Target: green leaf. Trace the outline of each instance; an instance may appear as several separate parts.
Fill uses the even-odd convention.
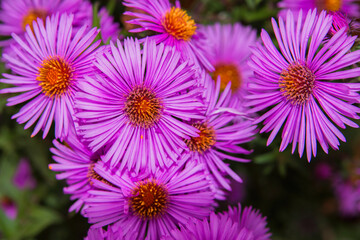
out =
[[[100,19],[98,14],[99,10],[99,3],[97,2],[93,4],[93,14],[92,23],[92,27],[96,27],[96,28],[100,29]],[[96,39],[95,37],[94,42],[99,41],[97,40],[101,40],[101,34],[97,34]]]
[[[61,217],[57,212],[52,210],[48,208],[36,206],[32,206],[31,208],[28,208],[28,214],[23,220],[23,222],[18,226],[21,226],[19,230],[20,232],[21,239],[34,236],[42,231],[47,227],[53,224],[57,223],[61,221]]]
[[[234,8],[231,14],[232,14],[232,18],[236,21],[244,21],[249,23],[259,21],[267,20],[271,17],[276,15],[277,11],[277,10],[274,9],[270,9],[266,7],[263,7],[259,9],[252,11],[248,9],[249,8],[243,6],[239,6]]]
[[[14,197],[16,197],[16,193],[13,189],[12,179],[15,171],[17,161],[10,161],[14,159],[2,158],[1,157],[0,166],[0,183],[1,181],[0,188],[0,196],[3,195],[9,196],[13,198]]]
[[[99,8],[99,4],[97,1],[94,5],[93,3],[93,14],[92,23],[92,27],[95,27],[100,28],[100,19],[98,15]]]
[[[8,218],[5,213],[1,210],[0,211],[0,231],[1,235],[0,236],[4,238],[5,239],[13,239],[11,240],[20,239],[16,237],[16,226],[15,221]]]
[[[275,152],[274,151],[272,152],[267,153],[260,155],[259,155],[254,158],[254,162],[257,164],[264,164],[272,162],[275,160],[276,156]]]
[[[284,177],[285,175],[286,177],[286,174],[287,170],[286,172],[287,167],[286,162],[280,161],[279,160],[278,168],[279,174]]]
[[[246,2],[249,8],[251,9],[255,9],[259,3],[263,0],[246,0]]]
[[[48,139],[41,139],[39,135],[35,137],[30,139],[29,137],[24,137],[22,141],[20,141],[21,145],[21,149],[23,149],[31,162],[34,168],[35,169],[39,172],[40,172],[42,176],[47,182],[51,182],[55,181],[54,177],[52,173],[48,168],[49,161],[50,163],[51,161],[51,154],[49,150],[49,149],[52,145],[50,140]]]
[[[109,15],[112,15],[114,12],[116,4],[116,0],[109,0],[106,6],[107,12],[108,10]]]

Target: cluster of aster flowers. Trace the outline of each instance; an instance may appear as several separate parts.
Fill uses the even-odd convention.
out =
[[[131,10],[124,13],[132,18],[127,22],[135,25],[131,32],[152,31],[151,35],[140,39],[122,37],[118,26],[103,8],[96,14],[89,2],[60,0],[53,2],[20,0],[15,3],[5,0],[2,2],[0,34],[9,38],[0,43],[4,46],[2,59],[12,73],[4,73],[0,82],[13,86],[0,90],[1,94],[19,93],[8,98],[8,106],[22,104],[20,111],[12,117],[27,128],[33,127],[32,137],[41,132],[46,138],[53,126],[55,139],[51,150],[54,162],[48,168],[59,173],[56,178],[66,180],[64,191],[74,202],[70,209],[84,215],[92,225],[86,239],[270,239],[265,217],[251,207],[230,207],[228,212],[215,214],[216,200],[224,200],[231,189],[230,180],[243,181],[225,160],[248,162],[246,155],[252,152],[243,145],[255,138],[257,123],[265,123],[260,132],[270,132],[269,145],[282,128],[281,152],[292,142],[294,152],[297,146],[300,157],[306,149],[308,161],[316,154],[318,142],[326,153],[329,147],[339,149],[339,140],[346,141],[337,127],[358,127],[351,119],[358,119],[359,83],[349,81],[360,75],[360,68],[354,66],[360,60],[360,51],[351,51],[357,36],[350,36],[345,27],[332,28],[334,15],[323,11],[318,14],[317,9],[295,13],[288,11],[284,18],[272,21],[278,49],[264,29],[261,33],[261,39],[257,40],[256,31],[240,24],[199,26],[177,2],[174,6],[167,0],[126,0],[122,3]],[[98,19],[99,26],[93,27],[94,19]]]

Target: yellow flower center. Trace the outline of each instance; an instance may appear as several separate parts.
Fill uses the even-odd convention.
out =
[[[53,96],[59,96],[63,94],[63,93],[67,91],[73,79],[73,70],[69,64],[63,59],[57,56],[49,58],[43,61],[39,70],[36,80],[40,81],[39,85],[42,87],[42,91],[48,96],[52,97]]]
[[[183,40],[187,41],[191,39],[191,38],[195,33],[197,26],[196,28],[195,22],[186,12],[186,11],[181,9],[181,8],[172,7],[170,11],[167,12],[162,20],[162,24],[167,32],[174,37],[179,40]]]
[[[149,128],[160,118],[162,106],[160,100],[152,91],[147,88],[142,86],[139,86],[134,88],[132,92],[127,96],[124,111],[131,123],[135,126],[139,126],[143,128]]]
[[[26,29],[26,27],[28,24],[33,32],[33,21],[36,21],[38,17],[44,21],[48,15],[47,11],[40,9],[31,9],[23,19],[22,26],[22,27],[25,32]]]
[[[168,202],[168,192],[165,186],[156,182],[155,180],[146,180],[137,184],[137,185],[132,191],[129,203],[131,208],[135,214],[143,218],[152,218],[158,216],[163,213],[166,209]]]
[[[202,153],[209,149],[216,143],[215,138],[215,131],[212,126],[209,126],[205,123],[195,123],[191,125],[193,126],[199,130],[200,130],[199,136],[197,137],[191,137],[190,139],[186,139],[185,142],[190,150],[196,152]]]
[[[87,176],[88,180],[88,183],[89,181],[90,185],[93,185],[93,181],[91,180],[98,180],[108,185],[113,186],[114,186],[114,185],[105,179],[101,176],[94,170],[95,164],[98,160],[94,162],[89,165],[88,170]]]
[[[280,90],[285,97],[294,104],[304,104],[308,100],[312,93],[315,85],[315,76],[311,70],[306,66],[297,63],[292,64],[286,69],[282,71],[279,82]]]
[[[231,88],[233,92],[234,92],[240,88],[242,79],[241,78],[240,74],[237,67],[233,64],[219,64],[215,66],[215,70],[213,73],[212,78],[216,81],[219,75],[220,76],[220,81],[221,79],[220,88],[222,92],[226,87],[229,82],[231,82]]]
[[[342,6],[342,0],[317,0],[317,4],[316,4],[319,10],[335,11],[339,11]]]

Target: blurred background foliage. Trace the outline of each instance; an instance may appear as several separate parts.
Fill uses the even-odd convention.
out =
[[[360,135],[358,129],[347,129],[343,131],[348,143],[342,143],[339,151],[330,150],[328,156],[319,149],[317,157],[308,163],[305,157],[300,159],[297,155],[292,155],[289,148],[281,153],[277,151],[281,139],[277,138],[270,146],[266,146],[267,135],[263,134],[250,143],[248,147],[255,150],[249,157],[253,162],[246,164],[231,164],[244,180],[242,184],[232,183],[233,191],[229,194],[228,201],[220,202],[219,211],[226,210],[228,205],[234,205],[239,201],[244,205],[251,205],[259,209],[267,218],[274,240],[303,239],[345,240],[360,239],[360,216],[345,217],[340,214],[331,179],[319,178],[316,172],[321,164],[325,164],[335,171],[338,175],[348,179],[356,178],[353,172],[356,166],[360,168]],[[49,149],[52,145],[51,134],[44,141],[41,137],[41,133],[31,139],[31,129],[23,130],[24,125],[19,125],[10,117],[19,110],[19,106],[11,107],[4,106],[9,95],[0,95],[0,239],[50,239],[54,240],[63,239],[81,239],[86,236],[89,225],[86,220],[78,214],[67,212],[71,203],[68,196],[63,194],[62,190],[64,183],[56,180],[54,173],[48,170],[48,164],[52,161]],[[276,1],[268,0],[181,0],[182,6],[187,9],[198,23],[211,24],[218,21],[224,23],[240,22],[246,25],[250,25],[260,32],[261,28],[271,32],[270,18],[277,15]],[[27,159],[30,163],[32,175],[36,181],[35,188],[19,189],[14,183],[14,177],[16,169],[21,159]],[[120,22],[124,35],[131,36],[125,29],[122,14],[124,8],[120,1],[98,1],[99,6],[108,6],[116,21]],[[17,216],[13,219],[8,218],[3,208],[10,205],[15,206],[17,210]],[[6,72],[4,66],[0,63],[0,72]],[[0,84],[0,88],[6,87]]]

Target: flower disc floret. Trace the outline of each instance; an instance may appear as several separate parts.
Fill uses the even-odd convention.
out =
[[[39,18],[45,21],[46,17],[49,15],[47,11],[42,9],[30,9],[23,19],[22,26],[22,27],[25,32],[26,29],[26,27],[28,24],[33,31],[33,21],[35,21]]]
[[[195,33],[197,28],[194,20],[188,15],[186,11],[180,8],[174,7],[172,7],[165,15],[163,19],[162,18],[162,23],[165,29],[168,33],[174,37],[179,40],[183,40],[187,41],[191,39],[191,38]]]
[[[70,65],[63,58],[56,56],[44,60],[41,64],[36,80],[40,81],[39,85],[42,87],[42,92],[46,95],[51,97],[55,95],[55,96],[59,96],[66,92],[73,79],[73,71]]]
[[[318,8],[322,10],[333,11],[339,11],[342,6],[342,0],[317,0],[317,4],[316,4]]]
[[[143,128],[149,128],[160,118],[162,106],[160,99],[156,96],[154,92],[143,86],[137,86],[132,90],[126,98],[126,102],[125,104],[124,111],[131,123],[135,126],[139,126]]]
[[[89,164],[88,171],[86,176],[90,185],[93,185],[93,180],[95,180],[102,181],[102,182],[111,186],[112,184],[108,181],[99,175],[94,169],[96,162],[99,161],[98,159],[97,161],[93,161]]]
[[[139,183],[132,191],[132,195],[130,199],[130,205],[135,214],[143,218],[151,218],[156,217],[163,213],[167,207],[168,201],[168,192],[165,186],[156,182],[155,180],[146,180]]]
[[[233,92],[237,91],[240,88],[241,84],[241,76],[236,65],[234,64],[217,64],[219,65],[215,65],[215,70],[213,73],[213,79],[216,81],[219,75],[220,77],[221,83],[220,88],[222,92],[228,84],[230,81],[231,83],[231,88]]]
[[[186,139],[185,142],[190,150],[196,152],[202,153],[209,149],[216,143],[215,136],[215,132],[214,128],[206,123],[200,123],[198,122],[191,125],[196,128],[201,131],[200,132],[198,137],[191,137],[190,139]]]
[[[315,76],[312,72],[307,66],[297,63],[291,64],[288,68],[283,70],[280,75],[279,85],[281,89],[280,90],[285,97],[293,104],[303,104],[308,101],[309,98],[313,91],[315,84]]]

